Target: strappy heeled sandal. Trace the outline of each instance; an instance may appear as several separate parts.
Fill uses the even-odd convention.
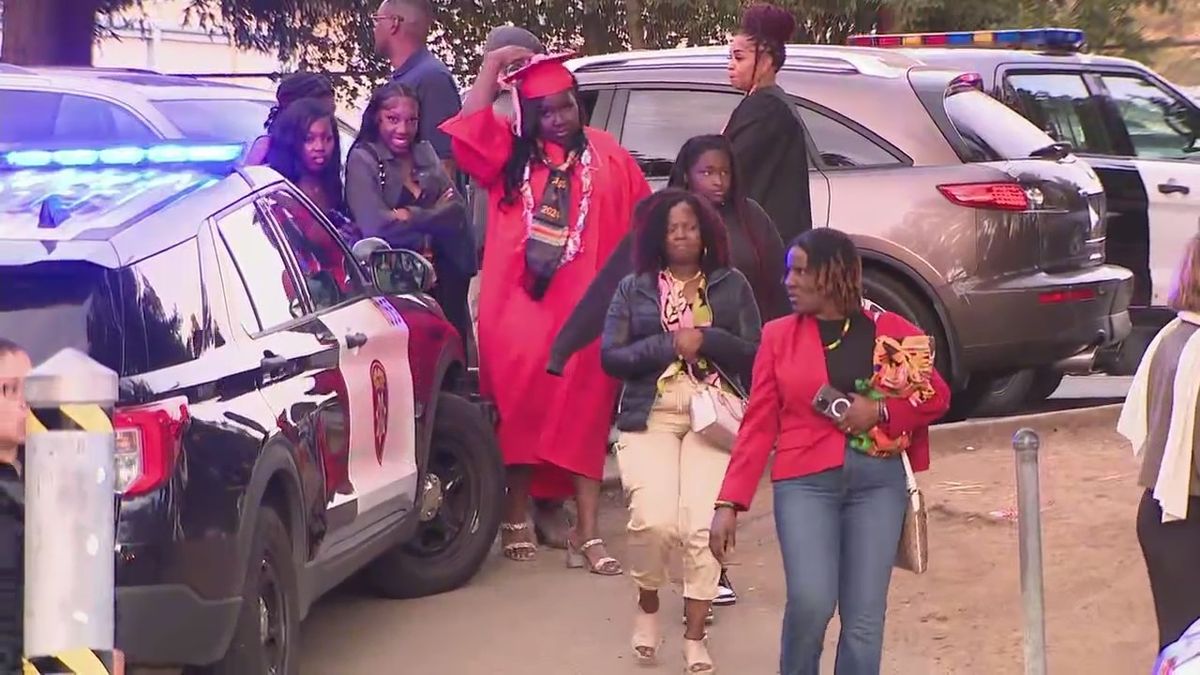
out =
[[[537,547],[535,543],[527,541],[516,541],[502,545],[502,552],[504,556],[510,560],[521,562],[528,562],[536,559]],[[519,523],[502,523],[500,527],[502,532],[513,533],[526,531],[530,528],[527,522]]]
[[[715,675],[715,667],[707,649],[707,634],[699,640],[684,639],[684,654],[686,666],[685,671],[688,675]]]
[[[645,613],[639,606],[634,619],[634,630],[632,638],[632,647],[637,660],[640,665],[654,665],[657,660],[657,653],[663,642],[656,614]]]
[[[586,541],[580,546],[576,548],[573,542],[568,537],[566,563],[568,568],[574,569],[579,568],[587,568],[591,573],[604,576],[618,576],[624,573],[619,561],[609,556],[603,557],[590,564],[585,553],[591,548],[605,543],[602,539],[596,538]]]

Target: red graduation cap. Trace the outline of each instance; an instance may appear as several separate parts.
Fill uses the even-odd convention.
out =
[[[541,98],[572,89],[574,85],[572,74],[562,63],[574,56],[573,51],[550,55],[535,55],[528,63],[504,78],[507,84],[514,85],[520,97],[527,100]]]

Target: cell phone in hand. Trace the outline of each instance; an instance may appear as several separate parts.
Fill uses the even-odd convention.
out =
[[[842,422],[852,403],[850,397],[830,385],[826,384],[822,386],[815,396],[812,403],[814,410],[834,422]]]

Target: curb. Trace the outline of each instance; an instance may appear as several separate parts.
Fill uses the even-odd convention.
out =
[[[1043,435],[1063,427],[1076,427],[1105,426],[1115,429],[1123,403],[1099,406],[994,418],[986,418],[936,425],[930,429],[931,454],[963,452],[965,448],[986,435],[1002,432],[1010,436],[1023,427],[1029,427]],[[620,490],[621,486],[615,455],[609,452],[606,458],[605,470],[602,485],[602,490]]]
[[[1115,429],[1123,404],[1112,404],[1099,406],[996,418],[989,418],[937,425],[930,429],[931,454],[962,451],[964,447],[978,442],[982,436],[1003,433],[1010,436],[1023,427],[1028,427],[1044,436],[1065,427],[1078,428],[1099,426]]]

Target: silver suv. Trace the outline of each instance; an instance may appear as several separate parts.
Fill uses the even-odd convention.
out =
[[[1091,371],[1098,351],[1119,342],[1130,331],[1131,272],[1104,262],[1106,199],[1096,172],[1019,115],[981,91],[979,79],[963,70],[930,67],[908,55],[869,49],[791,45],[778,83],[792,96],[807,126],[813,163],[809,178],[815,226],[833,226],[851,233],[864,255],[866,293],[870,299],[913,320],[938,339],[938,365],[957,389],[957,414],[969,414],[999,381],[1023,369],[1046,367],[1072,372]],[[572,62],[594,125],[609,130],[637,157],[651,182],[664,184],[681,144],[692,135],[719,132],[741,97],[727,82],[727,49],[710,47],[589,57]]]

